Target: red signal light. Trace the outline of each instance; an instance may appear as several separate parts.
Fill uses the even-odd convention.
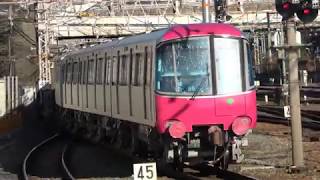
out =
[[[317,7],[314,7],[313,2],[313,0],[300,0],[300,2],[297,7],[296,13],[299,19],[304,23],[309,23],[316,19],[318,15],[318,11]]]
[[[304,15],[307,15],[311,13],[311,10],[309,9],[304,9],[303,12]]]
[[[295,10],[295,4],[292,4],[291,0],[276,0],[275,3],[277,12],[283,17],[283,20],[287,20],[292,17],[294,16]]]
[[[290,6],[290,5],[287,1],[287,3],[282,4],[283,9],[285,10],[289,10]]]
[[[275,0],[276,9],[279,14],[283,17],[282,20],[287,20],[294,16],[295,12],[296,13],[299,19],[304,23],[309,23],[316,19],[318,15],[318,6],[316,5],[314,5],[314,1],[319,1],[317,0],[298,0],[298,2],[291,0]]]

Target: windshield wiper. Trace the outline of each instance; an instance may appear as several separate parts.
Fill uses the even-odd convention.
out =
[[[199,84],[193,94],[189,100],[194,100],[197,95],[202,87],[203,87],[203,85],[208,76],[208,73],[206,76],[202,77],[200,84]]]

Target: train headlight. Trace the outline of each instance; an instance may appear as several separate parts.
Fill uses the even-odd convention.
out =
[[[243,135],[247,133],[250,127],[251,121],[252,120],[248,117],[238,117],[233,121],[232,125],[232,129],[235,134],[239,136]]]
[[[180,121],[172,120],[174,121],[168,121],[166,125],[167,128],[169,133],[172,138],[178,138],[178,139],[183,137],[185,135],[186,131],[186,127],[184,123]]]

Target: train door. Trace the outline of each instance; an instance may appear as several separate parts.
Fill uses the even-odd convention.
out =
[[[67,79],[67,61],[65,61],[64,64],[64,70],[63,74],[64,72],[63,77],[64,81],[63,82],[63,100],[62,104],[65,106],[67,103],[67,93],[66,89]]]
[[[61,91],[60,89],[61,85],[60,87],[61,82],[60,80],[61,68],[60,64],[56,63],[55,62],[54,68],[55,66],[54,71],[54,79],[53,83],[55,91],[54,94],[55,92],[54,98],[55,96],[55,103],[59,105],[61,105],[61,95],[60,91]]]
[[[130,57],[130,52],[128,47],[124,47],[119,50],[120,52],[119,70],[118,87],[118,103],[120,108],[119,111],[121,118],[125,119],[129,119],[130,115],[129,93],[129,77]]]
[[[111,88],[112,64],[112,56],[110,52],[106,52],[104,56],[105,56],[105,68],[104,87],[104,106],[104,110],[108,116],[112,116],[111,111],[112,113],[112,109],[111,92]]]
[[[147,46],[144,47],[144,66],[145,70],[144,79],[144,90],[145,116],[146,121],[147,119],[148,124],[151,123],[151,95],[152,97],[151,90],[152,71],[152,66],[153,50],[152,46],[147,45]]]
[[[68,107],[70,107],[72,103],[72,68],[73,64],[72,63],[72,59],[69,59],[67,62],[67,72],[66,87],[66,103]]]
[[[80,91],[81,83],[82,67],[82,63],[80,57],[78,57],[78,65],[79,63],[78,70],[77,85],[77,96],[76,98],[77,102],[77,106],[80,110],[81,109],[80,102],[80,98],[81,96]]]
[[[87,66],[88,73],[87,90],[87,107],[90,112],[95,111],[96,107],[96,97],[95,82],[95,78],[96,56],[97,58],[96,54],[92,53],[92,55],[89,59]]]
[[[155,85],[155,81],[156,61],[156,48],[155,44],[157,43],[153,43],[150,47],[150,66],[149,70],[151,71],[149,73],[150,77],[150,83],[149,87],[150,97],[150,101],[149,99],[150,104],[149,109],[150,107],[150,123],[155,124],[156,117],[155,102],[155,88],[154,83]]]
[[[72,85],[72,89],[71,87],[72,91],[71,93],[72,95],[72,106],[77,109],[78,107],[78,99],[77,101],[78,93],[78,83],[79,67],[79,61],[77,57],[75,57],[73,62]]]
[[[104,111],[104,98],[101,97],[104,97],[104,86],[103,82],[104,74],[104,66],[105,68],[104,61],[104,56],[102,52],[98,52],[96,63],[96,83],[96,108],[99,113],[103,113]]]
[[[150,93],[147,92],[149,88],[148,87],[149,82],[147,82],[148,77],[147,79],[148,71],[147,73],[148,59],[148,48],[146,48],[142,45],[138,46],[137,45],[134,55],[134,57],[132,69],[132,84],[131,89],[132,113],[135,119],[139,119],[141,123],[142,122],[146,124],[149,124],[147,120],[149,118],[150,110],[147,113],[149,105],[148,101],[148,97],[150,97]]]
[[[129,101],[128,105],[129,103],[129,114],[132,120],[133,114],[132,106],[133,108],[132,99],[132,78],[133,72],[134,56],[134,48],[136,47],[132,47],[131,49],[130,47],[129,58],[129,63],[128,82],[129,80],[128,85],[129,91],[128,93]]]
[[[84,87],[85,89],[84,84],[84,66],[85,62],[80,54],[79,60],[80,58],[79,64],[80,62],[79,71],[80,69],[79,73],[80,71],[79,80],[79,98],[78,96],[79,102],[79,107],[82,109],[84,106],[84,97],[83,99],[84,95]]]
[[[112,116],[117,117],[119,117],[120,111],[119,101],[118,86],[118,78],[119,74],[118,73],[120,57],[120,50],[119,52],[116,48],[112,53],[112,73],[111,90],[111,94],[112,100],[111,104],[112,110]]]
[[[62,63],[59,63],[58,69],[59,71],[57,72],[59,76],[59,85],[58,83],[59,89],[59,95],[55,96],[60,98],[59,101],[60,101],[59,104],[60,105],[63,107],[64,102],[63,99],[64,101],[63,95],[64,97],[64,83],[65,79],[64,81],[65,77],[64,79],[65,75],[65,65],[62,61]]]
[[[83,79],[82,92],[82,96],[83,106],[82,104],[83,110],[87,111],[88,107],[88,68],[89,56],[88,56],[84,59],[83,64]]]

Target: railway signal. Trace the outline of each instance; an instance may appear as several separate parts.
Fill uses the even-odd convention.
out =
[[[304,23],[309,23],[316,19],[317,15],[318,17],[319,0],[275,0],[276,8],[277,12],[283,17],[283,20],[287,20],[293,17],[296,12],[298,18]]]
[[[283,20],[288,20],[289,18],[293,17],[295,12],[295,8],[296,6],[289,0],[276,0],[276,9],[279,14],[283,17]]]
[[[318,15],[318,5],[317,1],[307,0],[301,0],[298,7],[296,12],[298,17],[301,21],[305,23],[309,23],[313,21]]]

